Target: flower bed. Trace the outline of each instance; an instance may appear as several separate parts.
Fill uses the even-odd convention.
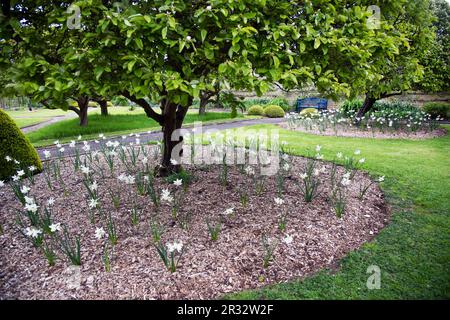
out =
[[[0,220],[3,231],[0,237],[0,268],[2,272],[0,294],[1,298],[45,298],[58,299],[81,298],[107,299],[116,298],[161,299],[187,298],[215,298],[227,293],[295,279],[335,265],[343,256],[373,238],[387,223],[389,216],[382,193],[377,184],[359,169],[365,164],[358,151],[352,156],[336,155],[342,166],[321,162],[320,145],[313,160],[282,154],[281,168],[275,176],[261,176],[258,166],[224,165],[185,165],[186,172],[167,178],[153,178],[149,169],[154,167],[160,151],[158,146],[129,146],[121,148],[118,142],[112,142],[100,152],[91,152],[84,146],[88,154],[48,161],[42,174],[27,179],[21,171],[10,183],[0,183]]]
[[[287,124],[282,124],[281,126],[288,129],[322,135],[335,136],[360,137],[385,138],[402,138],[419,139],[439,137],[447,134],[447,130],[439,127],[439,118],[433,118],[429,115],[419,110],[411,111],[406,111],[384,110],[371,113],[361,118],[357,118],[352,111],[346,112],[339,110],[331,110],[311,115],[301,115],[294,113],[286,114]]]

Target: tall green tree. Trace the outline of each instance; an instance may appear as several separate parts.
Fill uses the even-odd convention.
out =
[[[424,76],[421,82],[418,84],[416,89],[431,92],[449,91],[450,87],[450,67],[449,63],[450,59],[450,4],[445,0],[431,0],[431,9],[435,19],[433,23],[435,30],[436,38],[427,49],[424,57],[421,63],[424,68]]]
[[[81,19],[80,29],[71,29],[64,23],[69,17],[62,2],[38,0],[37,5],[43,8],[43,21],[39,33],[12,19],[10,25],[14,30],[13,36],[26,34],[38,42],[42,34],[50,34],[57,27],[58,34],[63,35],[65,40],[57,50],[57,56],[64,58],[54,65],[31,55],[22,54],[13,66],[19,74],[31,67],[44,85],[37,83],[26,85],[23,76],[16,85],[24,86],[36,97],[50,98],[63,104],[68,93],[74,90],[85,95],[113,96],[122,95],[143,108],[148,116],[160,124],[164,134],[164,150],[159,173],[167,174],[180,168],[171,162],[175,145],[182,141],[181,137],[172,138],[175,130],[181,128],[184,118],[193,99],[199,97],[200,92],[213,91],[217,88],[253,90],[259,95],[267,91],[274,82],[288,90],[307,83],[314,83],[321,92],[327,96],[354,95],[360,92],[367,80],[379,79],[379,65],[373,63],[374,57],[381,56],[393,59],[398,52],[399,35],[383,21],[378,29],[369,28],[367,22],[369,15],[367,8],[371,1],[314,0],[302,2],[283,0],[170,0],[138,1],[122,6],[115,6],[112,1],[89,0],[76,2],[80,9]],[[159,102],[159,110],[152,107],[148,100]],[[388,7],[400,1],[382,1]]]
[[[365,99],[362,106],[357,113],[357,117],[361,117],[373,107],[374,103],[378,100],[392,96],[399,95],[413,87],[422,80],[424,72],[422,63],[429,46],[433,43],[434,35],[432,26],[433,16],[428,0],[417,0],[404,2],[400,1],[395,5],[386,10],[381,9],[381,16],[391,28],[391,32],[397,34],[400,42],[398,46],[399,51],[397,55],[389,56],[378,55],[373,61],[375,68],[378,69],[381,77],[371,79],[366,77],[365,90]]]

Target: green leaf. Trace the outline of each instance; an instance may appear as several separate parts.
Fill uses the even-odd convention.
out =
[[[320,39],[319,38],[315,38],[314,45],[314,49],[320,48],[319,47],[321,43]]]
[[[201,38],[202,42],[204,42],[206,38],[207,34],[207,31],[203,29],[201,31]]]
[[[275,68],[278,68],[280,64],[280,62],[277,56],[274,55],[273,58]]]
[[[165,39],[167,38],[167,34],[168,30],[167,26],[163,28],[162,31],[162,38]]]

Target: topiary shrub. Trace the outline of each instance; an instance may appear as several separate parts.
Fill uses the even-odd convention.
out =
[[[291,107],[288,101],[284,98],[275,98],[269,102],[269,105],[276,105],[282,107],[285,112],[289,112],[291,109]]]
[[[450,105],[449,103],[439,102],[434,102],[430,103],[426,103],[423,108],[424,111],[429,114],[434,118],[438,117],[446,119],[450,119]]]
[[[277,105],[269,105],[264,108],[264,113],[267,117],[272,118],[279,118],[284,117],[285,114],[284,109]]]
[[[264,110],[262,106],[258,105],[254,105],[250,107],[247,112],[248,115],[257,115],[264,116]]]
[[[4,111],[0,109],[0,180],[7,180],[16,173],[17,170],[22,169],[28,172],[28,167],[33,166],[36,168],[35,173],[42,171],[42,164],[36,151],[29,141],[14,122]],[[7,156],[20,162],[20,164],[15,164],[14,161],[6,161]]]
[[[301,116],[311,118],[318,116],[319,114],[318,110],[314,108],[305,108],[307,109],[303,109],[300,113]]]

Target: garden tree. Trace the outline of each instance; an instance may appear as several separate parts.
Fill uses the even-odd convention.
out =
[[[378,69],[382,77],[371,79],[366,77],[365,89],[366,89],[364,102],[357,114],[357,118],[360,118],[371,109],[377,100],[401,94],[405,91],[410,89],[422,79],[424,73],[422,63],[426,52],[433,41],[432,16],[429,0],[404,1],[399,1],[399,5],[393,7],[389,10],[381,9],[382,19],[386,21],[392,27],[392,31],[399,34],[399,39],[405,39],[398,47],[400,52],[397,55],[389,57],[378,56],[373,62],[376,69]]]
[[[173,148],[182,138],[171,139],[174,131],[181,127],[186,113],[194,98],[204,91],[214,91],[217,85],[225,89],[237,89],[254,90],[259,95],[268,90],[271,84],[276,82],[288,89],[313,80],[321,91],[328,95],[349,94],[356,92],[360,81],[355,80],[355,76],[375,77],[377,70],[371,67],[371,53],[376,51],[391,57],[397,51],[395,38],[383,23],[379,31],[367,28],[367,16],[365,8],[370,1],[354,1],[351,5],[338,1],[310,1],[303,3],[279,0],[248,0],[232,1],[222,0],[202,1],[158,0],[151,3],[137,2],[119,10],[95,1],[80,3],[83,22],[103,13],[96,30],[83,33],[84,38],[67,58],[68,63],[77,64],[86,59],[96,61],[95,76],[100,79],[101,87],[95,90],[102,96],[120,94],[143,108],[148,116],[162,125],[164,144],[160,173],[167,174],[180,168],[171,162]],[[151,107],[147,99],[159,101],[161,113]]]
[[[9,45],[2,48],[0,58],[1,62],[0,67],[4,73],[7,80],[5,87],[10,95],[27,96],[49,108],[60,108],[74,111],[79,117],[81,126],[85,126],[89,123],[87,115],[89,100],[97,101],[102,108],[102,115],[106,112],[106,103],[92,88],[91,82],[99,81],[94,77],[95,61],[85,61],[77,66],[65,63],[67,49],[73,47],[80,38],[81,31],[72,33],[68,38],[67,13],[70,3],[66,1],[10,1],[8,7],[5,3],[2,7],[3,17],[2,23],[4,28],[0,38]],[[84,32],[93,26],[86,22],[83,26]],[[70,104],[70,100],[75,101],[77,106]]]
[[[363,0],[350,2],[314,0],[305,2],[297,2],[286,0],[210,0],[157,0],[149,2],[134,2],[121,8],[114,7],[113,1],[90,0],[77,2],[81,10],[81,29],[70,29],[62,22],[68,18],[61,3],[40,0],[36,2],[45,18],[37,28],[24,28],[13,19],[9,19],[16,35],[27,36],[27,49],[43,39],[39,34],[49,37],[57,25],[57,35],[64,35],[64,41],[58,48],[58,57],[64,57],[55,67],[40,56],[28,55],[27,66],[19,70],[31,68],[33,77],[39,75],[45,85],[28,85],[29,93],[63,102],[63,97],[74,90],[83,97],[121,95],[143,108],[147,115],[162,126],[164,142],[160,173],[167,174],[180,168],[171,162],[173,148],[182,138],[171,139],[175,130],[181,127],[189,106],[202,91],[214,91],[217,86],[224,89],[254,90],[259,95],[267,91],[272,83],[277,83],[287,90],[313,81],[319,90],[328,96],[357,94],[367,78],[371,80],[379,78],[377,66],[373,64],[374,57],[385,56],[391,60],[398,51],[399,38],[386,23],[382,22],[380,28],[375,30],[368,27],[366,7],[373,3]],[[152,107],[148,100],[159,102],[160,112]],[[401,1],[382,1],[386,7]],[[40,51],[33,47],[35,55]],[[45,43],[53,44],[48,38]]]
[[[450,41],[449,37],[450,31],[450,4],[445,0],[431,0],[431,9],[435,19],[433,25],[435,28],[436,39],[429,46],[423,60],[421,63],[424,68],[424,76],[421,82],[415,87],[417,89],[429,92],[449,91],[450,87],[450,68],[449,64],[450,58]]]

